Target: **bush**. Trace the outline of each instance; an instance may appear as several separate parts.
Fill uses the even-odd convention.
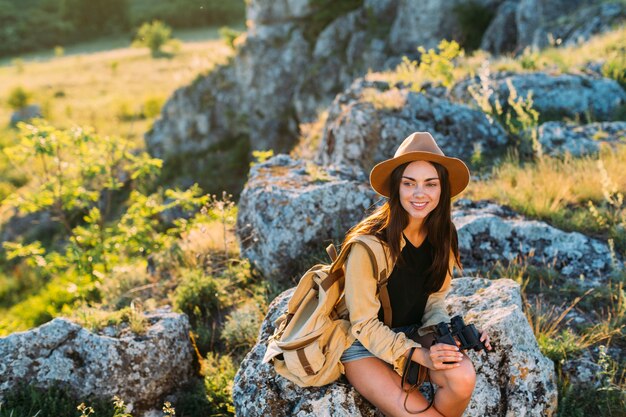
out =
[[[228,316],[222,330],[221,338],[225,343],[227,348],[234,350],[242,350],[247,351],[254,345],[263,319],[263,314],[258,305],[254,302],[249,302],[239,307]]]
[[[235,49],[235,39],[243,33],[244,32],[238,31],[236,30],[226,26],[219,28],[219,33],[221,37],[226,43],[230,48]]]
[[[232,398],[232,384],[236,373],[236,369],[229,357],[213,353],[209,353],[202,364],[202,372],[204,376],[205,389],[207,393],[207,398],[211,405],[212,411],[209,415],[233,415],[235,411]]]
[[[183,270],[181,275],[180,282],[174,293],[174,307],[188,315],[193,325],[206,323],[224,306],[227,295],[224,290],[224,282],[218,280],[199,269],[192,270]]]
[[[162,54],[162,47],[166,45],[171,39],[171,35],[172,29],[161,21],[155,20],[150,23],[144,23],[138,30],[135,38],[134,45],[147,47],[151,50],[151,54],[154,58]]]
[[[29,105],[32,98],[32,93],[20,86],[17,86],[10,91],[9,96],[7,100],[7,104],[15,111],[23,109]]]

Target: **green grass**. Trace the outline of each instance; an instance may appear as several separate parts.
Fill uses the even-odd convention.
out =
[[[140,114],[144,103],[156,99],[164,101],[179,87],[190,84],[199,74],[208,72],[218,64],[226,62],[232,51],[219,36],[217,28],[177,32],[173,35],[183,40],[180,51],[170,58],[152,59],[147,48],[130,48],[130,39],[108,38],[65,48],[65,56],[55,57],[53,50],[23,56],[21,65],[15,66],[13,59],[0,60],[0,85],[4,86],[0,93],[0,126],[8,123],[12,111],[7,104],[8,94],[13,88],[20,86],[33,93],[33,102],[43,106],[46,117],[57,127],[67,127],[73,125],[92,126],[101,134],[121,135],[135,139],[138,146],[142,146],[143,133],[151,126],[153,118],[123,117],[127,113]],[[0,144],[10,141],[11,130],[0,131]]]
[[[76,398],[60,387],[53,387],[46,389],[37,388],[32,386],[19,386],[19,387],[5,395],[0,403],[0,417],[39,417],[50,416],[67,417],[80,415],[77,406],[85,400]],[[114,408],[112,402],[100,399],[95,399],[91,398],[86,400],[93,409],[96,417],[114,417]]]

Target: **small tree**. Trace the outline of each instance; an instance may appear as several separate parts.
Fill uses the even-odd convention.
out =
[[[160,20],[155,20],[150,23],[146,22],[139,28],[133,45],[149,48],[153,57],[156,57],[162,55],[162,47],[172,40],[171,35],[172,29]]]
[[[21,86],[19,86],[14,88],[10,91],[9,96],[7,100],[7,104],[15,111],[20,110],[26,107],[29,103],[32,97],[32,94]]]

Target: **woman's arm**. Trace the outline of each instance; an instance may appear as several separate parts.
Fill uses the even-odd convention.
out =
[[[421,346],[416,342],[407,338],[404,333],[396,333],[377,318],[381,305],[377,293],[377,281],[374,275],[370,259],[365,249],[359,245],[353,245],[345,265],[345,300],[349,313],[352,333],[370,352],[379,358],[393,365],[395,370],[400,373],[407,358],[407,353],[410,348]]]

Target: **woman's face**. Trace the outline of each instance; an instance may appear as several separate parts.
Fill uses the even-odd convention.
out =
[[[441,193],[441,186],[439,177],[436,169],[431,163],[424,161],[415,161],[408,164],[403,173],[399,190],[401,205],[409,215],[411,219],[422,221],[436,208],[439,202]]]

